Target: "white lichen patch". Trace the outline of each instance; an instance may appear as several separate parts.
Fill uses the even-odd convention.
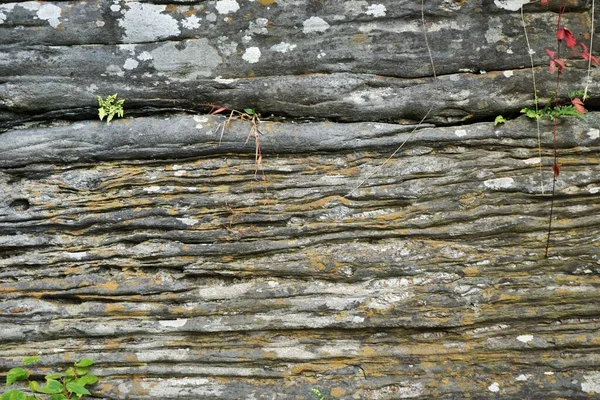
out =
[[[150,54],[153,60],[152,64],[158,73],[162,73],[168,76],[172,79],[191,79],[211,77],[215,68],[222,63],[222,59],[217,50],[211,46],[206,38],[192,39],[179,42],[169,42],[151,51]]]
[[[247,62],[251,64],[253,64],[259,62],[261,56],[261,52],[259,48],[257,47],[249,47],[244,53],[242,56],[242,59]]]
[[[169,15],[163,13],[166,9],[167,5],[160,5],[136,2],[134,1],[125,1],[126,8],[122,9],[123,18],[118,22],[119,26],[123,28],[125,32],[122,39],[126,42],[152,42],[161,39],[180,34],[177,20]]]
[[[594,140],[599,138],[600,136],[600,130],[595,128],[593,128],[589,130],[591,131],[586,132],[588,133],[587,134],[590,138],[590,139]]]
[[[116,76],[122,77],[124,76],[124,72],[120,67],[110,64],[112,65],[108,65],[105,71],[105,74],[103,75]]]
[[[387,11],[386,7],[382,4],[373,4],[368,6],[366,12],[364,12],[368,15],[371,15],[375,17],[383,17],[385,16]]]
[[[527,343],[533,340],[533,335],[529,335],[529,334],[527,335],[521,335],[517,337],[517,340],[523,343]]]
[[[359,316],[355,316],[352,318],[352,322],[355,323],[360,323],[364,322],[364,318]]]
[[[187,322],[189,320],[179,318],[175,320],[163,320],[159,321],[159,325],[166,327],[171,327],[175,328],[184,326]]]
[[[66,252],[64,253],[68,258],[76,260],[81,260],[87,257],[88,256],[88,252],[84,252]]]
[[[524,375],[525,374],[521,374],[515,378],[515,380],[520,381],[526,381],[528,380],[528,376]]]
[[[163,189],[159,186],[151,186],[143,189],[145,192],[150,193],[160,193],[162,190]]]
[[[531,158],[523,160],[524,163],[530,165],[540,164],[541,162],[541,158],[539,157],[534,157],[532,158]]]
[[[283,53],[294,50],[297,46],[296,44],[292,44],[285,42],[281,42],[277,44],[270,47],[271,50],[276,52]]]
[[[138,55],[137,58],[138,60],[143,61],[151,60],[153,58],[151,54],[149,52],[145,51],[144,51]]]
[[[499,391],[500,390],[499,385],[497,382],[493,382],[489,387],[488,385],[488,390],[491,392],[495,393]]]
[[[123,66],[124,69],[127,70],[132,70],[138,67],[139,63],[137,60],[131,58],[127,58]]]
[[[189,218],[175,218],[184,224],[190,226],[192,226],[198,223],[200,221],[197,219],[187,217]]]
[[[7,4],[4,4],[0,5],[0,24],[4,23],[6,21],[7,17],[7,15],[3,12],[8,12],[12,11],[12,10],[16,4],[17,3],[11,3]]]
[[[485,33],[485,37],[486,41],[490,44],[494,44],[500,41],[504,41],[505,39],[502,31],[503,21],[498,17],[493,17],[488,19],[488,28]]]
[[[222,55],[227,56],[234,54],[237,52],[238,43],[235,42],[230,40],[229,37],[225,36],[220,36],[218,39],[218,43],[217,47],[219,51]]]
[[[182,21],[181,22],[182,27],[183,27],[187,29],[196,29],[200,27],[200,21],[201,21],[196,15],[192,15]]]
[[[307,34],[312,33],[325,32],[330,26],[326,21],[319,17],[313,16],[303,22],[303,33]]]
[[[467,135],[467,131],[463,129],[459,129],[454,131],[455,135],[459,137],[463,137]]]
[[[506,178],[497,178],[484,181],[484,185],[489,188],[494,189],[505,189],[513,187],[514,183],[514,179],[509,177],[504,177]]]
[[[267,29],[269,21],[267,18],[257,18],[256,21],[250,21],[248,29],[244,32],[248,35],[259,34],[266,34],[268,33],[268,29]]]
[[[47,21],[53,28],[57,28],[60,24],[60,20],[62,9],[54,4],[45,3],[34,1],[27,1],[18,5],[30,11],[36,11],[36,18]]]
[[[40,8],[37,12],[37,16],[42,20],[46,20],[52,27],[57,28],[60,23],[60,17],[62,12],[61,8],[55,5],[47,3],[45,3],[40,6]]]
[[[581,387],[582,391],[589,393],[587,394],[592,394],[592,393],[596,394],[600,393],[600,372],[594,371],[583,376],[583,382],[581,382]]]
[[[494,4],[499,8],[511,11],[516,11],[520,9],[522,5],[528,4],[531,0],[494,0]]]
[[[509,78],[513,76],[514,75],[513,71],[504,71],[503,74],[506,78]]]
[[[221,76],[217,76],[214,80],[215,82],[223,84],[230,84],[234,83],[239,79],[233,78],[222,78]]]
[[[216,8],[218,13],[221,14],[225,14],[234,13],[240,9],[240,7],[237,1],[235,0],[218,0],[216,4]]]
[[[599,192],[600,192],[600,187],[591,187],[593,188],[589,188],[588,190],[590,194],[595,194]]]
[[[204,116],[194,116],[193,119],[196,123],[195,128],[200,129],[202,129],[204,123],[208,122],[208,118]]]

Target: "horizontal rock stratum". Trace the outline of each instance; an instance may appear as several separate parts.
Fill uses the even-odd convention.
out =
[[[556,128],[556,147],[561,168],[555,187],[549,257],[545,256],[553,186],[554,124],[546,118],[537,123],[518,113],[533,104],[532,62],[542,107],[552,95],[557,75],[549,75],[546,48],[554,46],[558,6],[533,3],[508,0],[416,2],[384,0],[277,0],[159,1],[35,2],[0,3],[0,377],[27,356],[38,355],[43,359],[31,367],[39,376],[62,369],[83,357],[97,361],[91,370],[101,380],[90,388],[96,399],[318,399],[317,392],[334,399],[588,399],[600,394],[600,258],[600,120],[596,69],[591,72],[586,119],[561,118]],[[570,1],[561,21],[580,41],[589,39],[591,4]],[[560,101],[588,80],[585,62],[572,56],[561,79]],[[125,117],[107,124],[97,119],[97,97],[115,93],[125,100]],[[207,113],[220,107],[251,108],[262,114],[257,140],[250,121]],[[492,121],[501,113],[508,122],[495,126]],[[522,24],[529,30],[529,49]],[[263,156],[257,163],[257,143]]]

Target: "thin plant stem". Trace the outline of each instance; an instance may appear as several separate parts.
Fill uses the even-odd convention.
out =
[[[551,197],[550,214],[549,218],[545,254],[545,258],[548,258],[552,228],[552,224],[554,205],[556,183],[560,168],[558,163],[557,144],[557,136],[558,116],[555,116],[553,123],[553,180]],[[558,109],[559,103],[560,76],[562,69],[558,67],[556,81],[555,104],[555,109]],[[557,26],[557,32],[561,27],[561,18],[564,11],[563,0],[560,1],[560,2]],[[556,58],[560,60],[561,40],[557,39],[557,54]]]
[[[527,31],[527,27],[524,16],[523,4],[523,0],[521,0],[521,9],[520,7],[522,25],[527,46],[529,58],[530,58],[532,80],[534,95],[534,103],[536,115],[539,115],[538,98],[538,93],[536,81],[535,68],[533,57],[534,52],[531,47]],[[542,160],[541,137],[541,131],[540,127],[539,118],[535,118],[538,140],[538,150],[539,162],[540,182],[541,192],[543,196],[545,191],[544,188],[543,175]]]
[[[421,20],[423,29],[424,39],[428,54],[432,70],[433,78],[435,84],[434,91],[434,98],[427,112],[421,119],[417,125],[412,129],[406,138],[394,152],[380,165],[365,177],[362,181],[343,197],[346,198],[354,193],[376,174],[380,172],[385,166],[404,146],[412,137],[416,131],[430,115],[437,101],[438,95],[438,80],[436,71],[434,61],[428,39],[427,32],[424,10],[424,0],[421,0]]]
[[[594,27],[595,15],[595,0],[592,0],[591,13],[591,23],[590,34],[589,55],[587,72],[586,85],[584,90],[583,101],[587,100],[587,95],[590,83],[591,83],[592,56],[593,48]]]

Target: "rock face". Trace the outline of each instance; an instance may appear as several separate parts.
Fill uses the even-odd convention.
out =
[[[166,2],[21,2],[0,4],[0,326],[0,374],[17,365],[25,355],[43,356],[32,368],[41,375],[83,357],[94,359],[100,382],[90,389],[97,398],[111,399],[319,399],[313,390],[339,399],[588,398],[600,392],[600,318],[599,113],[589,112],[585,120],[561,118],[556,128],[560,173],[556,181],[549,258],[544,258],[553,184],[553,122],[540,119],[540,136],[535,122],[517,114],[533,102],[531,60],[522,28],[526,22],[542,105],[556,86],[556,74],[548,75],[546,49],[554,46],[558,5],[525,4],[522,20],[519,1],[433,1],[422,7],[435,75],[423,35],[420,3],[399,1],[265,0],[176,1]],[[579,40],[590,32],[591,4],[573,1],[561,19]],[[96,98],[117,92],[125,100],[126,117],[107,125],[97,120]],[[213,105],[259,110],[264,117],[256,143],[251,122],[207,114]],[[586,64],[573,58],[560,78],[564,91],[578,89],[587,79]],[[589,109],[599,101],[595,70],[591,73]],[[509,122],[494,127],[493,119],[502,113]],[[256,163],[257,142],[263,154]]]

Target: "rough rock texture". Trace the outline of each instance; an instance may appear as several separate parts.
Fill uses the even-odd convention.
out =
[[[37,373],[58,369],[83,356],[97,360],[94,396],[111,399],[308,399],[315,387],[334,399],[589,398],[600,392],[600,201],[600,113],[559,121],[557,143],[562,168],[556,187],[550,257],[544,258],[552,182],[552,123],[541,121],[541,166],[536,124],[523,116],[496,127],[490,122],[499,112],[510,118],[532,102],[531,74],[518,1],[427,2],[424,13],[438,80],[434,79],[421,29],[421,4],[401,1],[263,0],[152,2],[27,2],[0,4],[0,328],[0,374],[17,365],[23,356],[41,354]],[[546,74],[545,46],[555,40],[556,6],[525,5],[541,96],[548,96],[556,76]],[[205,115],[212,104],[241,108],[251,106],[275,118],[260,125],[263,162],[256,175],[254,140],[247,141],[251,123],[234,120],[224,128],[225,117]],[[107,125],[96,120],[95,96],[116,93],[126,99],[126,118]],[[589,26],[590,4],[574,1],[562,20],[577,36]],[[561,78],[565,87],[578,87],[586,78],[582,62],[573,61]],[[597,103],[594,80],[588,108]],[[406,141],[401,151],[380,168],[389,155]],[[415,125],[433,107],[424,125]]]

